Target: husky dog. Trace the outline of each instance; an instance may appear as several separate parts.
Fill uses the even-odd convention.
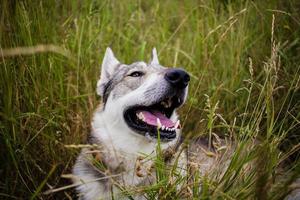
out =
[[[154,180],[153,171],[153,162],[146,160],[144,155],[155,156],[158,138],[159,137],[161,148],[164,153],[166,160],[170,161],[175,157],[175,153],[181,142],[180,124],[175,110],[182,105],[186,99],[190,77],[187,72],[179,68],[167,68],[159,64],[155,47],[152,52],[152,59],[149,63],[141,62],[136,62],[129,65],[120,63],[115,57],[111,49],[107,47],[103,61],[100,78],[97,84],[97,94],[102,97],[102,103],[95,112],[92,122],[92,128],[90,137],[88,141],[91,145],[83,149],[78,157],[75,165],[73,169],[74,181],[78,188],[76,188],[80,198],[85,200],[104,199],[108,199],[113,197],[122,198],[121,191],[122,186],[137,186],[151,184]],[[178,161],[183,168],[187,162],[183,152]],[[139,196],[138,199],[143,199],[143,196]]]

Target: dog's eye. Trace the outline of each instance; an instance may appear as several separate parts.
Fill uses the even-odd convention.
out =
[[[134,77],[140,77],[144,75],[144,73],[139,71],[134,71],[136,72],[132,72],[130,75],[129,73],[129,76]]]

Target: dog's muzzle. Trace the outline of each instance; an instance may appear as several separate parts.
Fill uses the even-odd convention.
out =
[[[137,105],[129,107],[124,113],[124,118],[128,126],[136,132],[143,135],[148,135],[152,137],[157,138],[159,132],[160,137],[162,141],[169,141],[176,138],[176,130],[181,128],[179,121],[174,122],[170,119],[176,108],[180,107],[184,102],[185,97],[186,93],[186,88],[190,80],[190,75],[182,69],[175,69],[167,69],[165,73],[164,78],[169,86],[164,95],[157,98],[157,101],[151,103],[151,105],[143,106],[145,105]]]

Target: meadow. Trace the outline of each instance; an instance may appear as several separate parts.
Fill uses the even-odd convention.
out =
[[[198,177],[202,185],[202,192],[192,188],[192,199],[283,199],[296,187],[294,183],[300,173],[300,90],[300,3],[296,0],[287,1],[283,0],[256,1],[244,0],[205,0],[128,1],[105,0],[69,1],[18,1],[2,0],[0,4],[0,176],[0,199],[74,199],[74,192],[71,187],[56,192],[45,194],[49,189],[65,187],[72,183],[64,174],[69,174],[79,149],[67,145],[84,144],[89,133],[92,114],[100,101],[95,91],[102,60],[106,47],[110,46],[121,62],[130,63],[140,60],[150,61],[151,48],[157,47],[161,64],[168,67],[179,66],[187,70],[191,76],[188,101],[180,111],[185,136],[191,140],[196,138],[230,137],[236,141],[237,147],[229,168],[223,177],[216,180],[205,177]],[[170,187],[166,184],[168,176],[155,185],[145,189],[151,198],[155,199],[160,191],[157,187],[165,187],[163,191],[165,195],[159,194],[161,199],[170,199]],[[253,168],[245,170],[244,166],[251,161],[255,163]],[[172,193],[172,200],[180,197]],[[246,153],[240,152],[247,147]]]

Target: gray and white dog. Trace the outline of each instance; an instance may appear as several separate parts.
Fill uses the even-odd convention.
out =
[[[158,133],[160,138],[162,151],[165,152],[165,158],[171,163],[176,154],[176,151],[179,146],[181,137],[180,130],[180,124],[175,110],[182,105],[186,99],[190,77],[187,72],[182,69],[176,68],[166,68],[159,64],[155,47],[152,52],[152,60],[148,63],[142,62],[138,62],[128,65],[120,63],[115,57],[111,49],[107,47],[102,65],[101,75],[97,85],[97,94],[102,97],[102,103],[94,114],[92,122],[92,129],[89,142],[92,145],[83,149],[78,157],[75,165],[73,169],[74,181],[77,186],[77,191],[81,199],[87,200],[94,199],[108,199],[112,198],[112,192],[117,199],[122,198],[121,191],[123,186],[139,186],[149,184],[155,180],[152,159],[145,159],[145,155],[151,156],[155,156],[156,150]],[[179,160],[180,165],[183,169],[186,164],[186,159],[183,153]],[[139,195],[136,199],[144,199],[143,195]]]
[[[215,145],[220,145],[217,150],[211,149],[206,140],[190,141],[188,151],[181,147],[181,128],[176,111],[186,100],[190,77],[183,69],[162,67],[159,63],[155,48],[152,53],[152,59],[148,64],[144,62],[136,62],[130,65],[120,63],[115,57],[111,49],[107,48],[102,65],[101,76],[97,84],[97,92],[102,98],[102,102],[94,114],[91,134],[89,138],[89,143],[80,153],[73,169],[74,181],[80,199],[86,200],[107,199],[125,199],[130,195],[137,199],[148,199],[142,192],[124,193],[124,188],[137,192],[139,186],[155,183],[155,174],[154,159],[156,155],[156,148],[160,137],[162,153],[165,163],[172,165],[176,162],[178,174],[185,176],[188,167],[190,175],[197,171],[202,176],[212,177],[217,179],[223,176],[229,164],[235,148],[235,144],[216,137]],[[297,188],[285,199],[298,199],[300,193]],[[252,161],[245,167],[245,172],[252,167]],[[256,145],[254,141],[249,147]]]

